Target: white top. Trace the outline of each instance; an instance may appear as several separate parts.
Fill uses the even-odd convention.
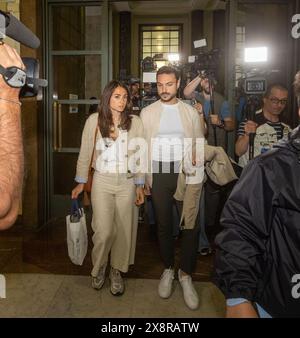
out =
[[[180,116],[178,107],[178,103],[173,105],[167,105],[162,103],[163,109],[161,116],[159,130],[156,136],[153,141],[152,148],[152,160],[157,161],[164,162],[181,161],[183,156],[183,150],[184,132]]]
[[[97,142],[96,149],[102,151],[101,155],[96,159],[96,170],[102,173],[117,173],[117,172],[121,173],[126,172],[125,166],[126,162],[125,159],[127,144],[127,131],[119,129],[119,134],[116,140],[114,140],[111,138],[100,138]]]

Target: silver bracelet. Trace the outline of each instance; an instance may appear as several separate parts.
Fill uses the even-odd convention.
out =
[[[0,100],[1,100],[12,103],[17,104],[20,106],[22,105],[22,103],[18,101],[7,99],[1,98],[0,96]]]

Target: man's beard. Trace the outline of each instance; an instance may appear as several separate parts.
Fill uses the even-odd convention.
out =
[[[159,95],[162,102],[168,102],[175,98],[176,96],[176,94],[162,93],[160,94]],[[168,95],[167,99],[165,99],[164,100],[163,95]]]

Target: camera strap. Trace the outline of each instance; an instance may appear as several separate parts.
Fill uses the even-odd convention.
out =
[[[0,73],[3,77],[4,81],[11,87],[16,88],[20,88],[24,86],[26,82],[26,72],[20,68],[16,67],[12,67],[4,68],[1,64],[0,67]]]
[[[16,88],[20,88],[24,86],[26,84],[30,86],[34,86],[47,87],[48,83],[48,81],[44,79],[41,79],[29,77],[28,78],[25,71],[17,67],[12,67],[4,68],[4,67],[0,65],[0,73],[7,84],[11,87]]]

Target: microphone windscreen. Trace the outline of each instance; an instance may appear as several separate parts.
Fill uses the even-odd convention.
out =
[[[7,14],[9,18],[9,23],[6,28],[5,34],[9,37],[23,44],[28,47],[33,48],[38,48],[40,44],[40,40],[22,23],[15,17],[11,14]]]

